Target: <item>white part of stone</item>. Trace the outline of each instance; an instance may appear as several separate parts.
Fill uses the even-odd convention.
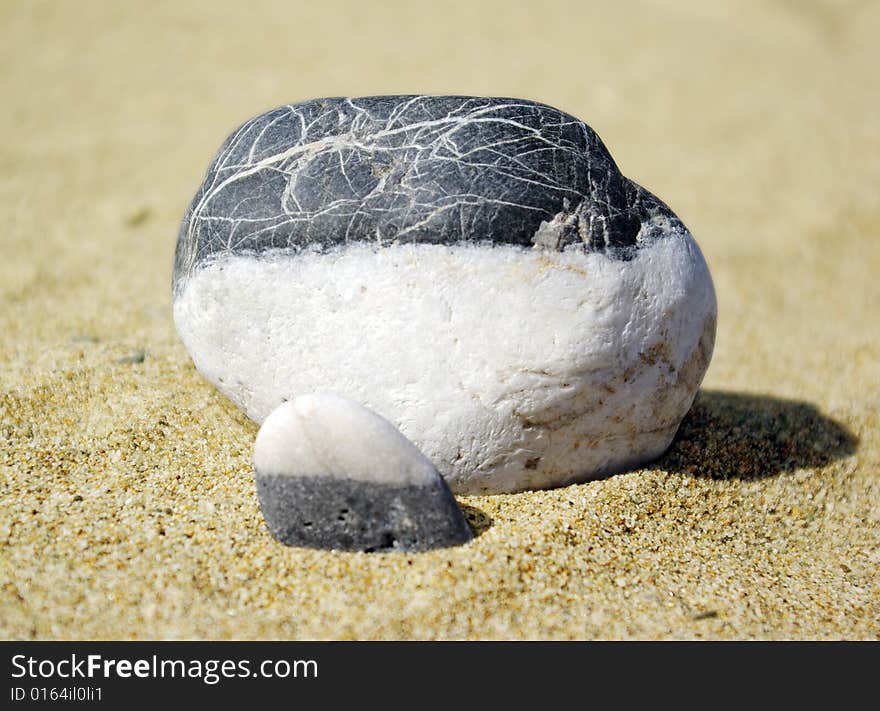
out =
[[[370,410],[349,399],[329,394],[313,394],[301,396],[276,408],[264,421],[257,435],[254,451],[254,466],[258,474],[346,478],[365,482],[403,486],[432,484],[440,474],[418,449],[389,422]]]
[[[629,262],[572,249],[561,252],[504,246],[406,244],[380,248],[358,242],[330,252],[235,254],[204,264],[189,279],[173,304],[176,326],[199,371],[256,422],[261,422],[281,403],[302,394],[327,391],[346,395],[386,417],[433,462],[455,492],[492,493],[561,485],[619,471],[654,458],[667,449],[703,378],[714,343],[716,302],[709,270],[697,245],[689,235],[675,234],[642,247]]]

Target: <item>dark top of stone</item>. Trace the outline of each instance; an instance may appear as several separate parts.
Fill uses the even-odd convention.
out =
[[[418,95],[317,99],[274,109],[249,120],[231,135],[219,150],[184,218],[177,245],[174,274],[175,288],[204,260],[230,252],[260,253],[273,249],[325,248],[361,240],[381,246],[406,242],[450,244],[480,242],[560,249],[573,244],[617,258],[629,258],[638,244],[683,227],[666,205],[621,174],[598,135],[579,119],[551,107],[522,99]]]

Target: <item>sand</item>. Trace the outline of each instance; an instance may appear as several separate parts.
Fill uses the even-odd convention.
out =
[[[249,3],[196,3],[34,2],[0,4],[0,217],[3,223],[0,303],[0,638],[387,638],[878,638],[880,634],[880,279],[880,101],[876,81],[880,4],[863,2],[615,3],[590,12],[584,3],[460,3],[446,7],[416,3]],[[273,105],[318,96],[385,92],[463,93],[520,96],[548,102],[584,118],[604,139],[624,172],[665,199],[692,228],[712,269],[720,305],[716,353],[697,403],[667,456],[639,471],[557,490],[460,499],[479,535],[464,547],[410,555],[349,554],[283,548],[269,536],[257,506],[250,462],[256,428],[198,375],[173,330],[169,275],[178,222],[213,152],[235,124]]]

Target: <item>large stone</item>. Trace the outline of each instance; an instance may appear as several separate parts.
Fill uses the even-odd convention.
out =
[[[524,100],[441,96],[393,96],[323,99],[278,108],[244,123],[221,147],[183,221],[177,247],[174,274],[174,314],[178,330],[199,371],[259,423],[281,403],[303,394],[328,390],[352,398],[386,417],[431,459],[455,491],[481,493],[560,485],[618,471],[650,460],[667,449],[703,378],[714,344],[716,301],[707,265],[689,231],[665,204],[621,174],[599,138],[585,123],[554,108]]]
[[[461,544],[473,536],[447,485],[431,463],[387,421],[348,399],[326,395],[309,395],[281,405],[264,422],[258,434],[254,452],[257,492],[263,514],[272,535],[287,545],[362,551],[414,551]]]

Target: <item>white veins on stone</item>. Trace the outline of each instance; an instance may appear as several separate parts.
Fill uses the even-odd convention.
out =
[[[377,245],[487,241],[560,249],[575,243],[625,258],[636,243],[652,236],[641,228],[647,217],[659,216],[678,221],[660,201],[621,175],[598,136],[582,121],[548,106],[524,100],[445,96],[383,96],[379,97],[320,99],[274,109],[245,123],[222,145],[184,219],[175,262],[175,283],[183,282],[199,262],[227,252],[255,252],[368,241]]]

